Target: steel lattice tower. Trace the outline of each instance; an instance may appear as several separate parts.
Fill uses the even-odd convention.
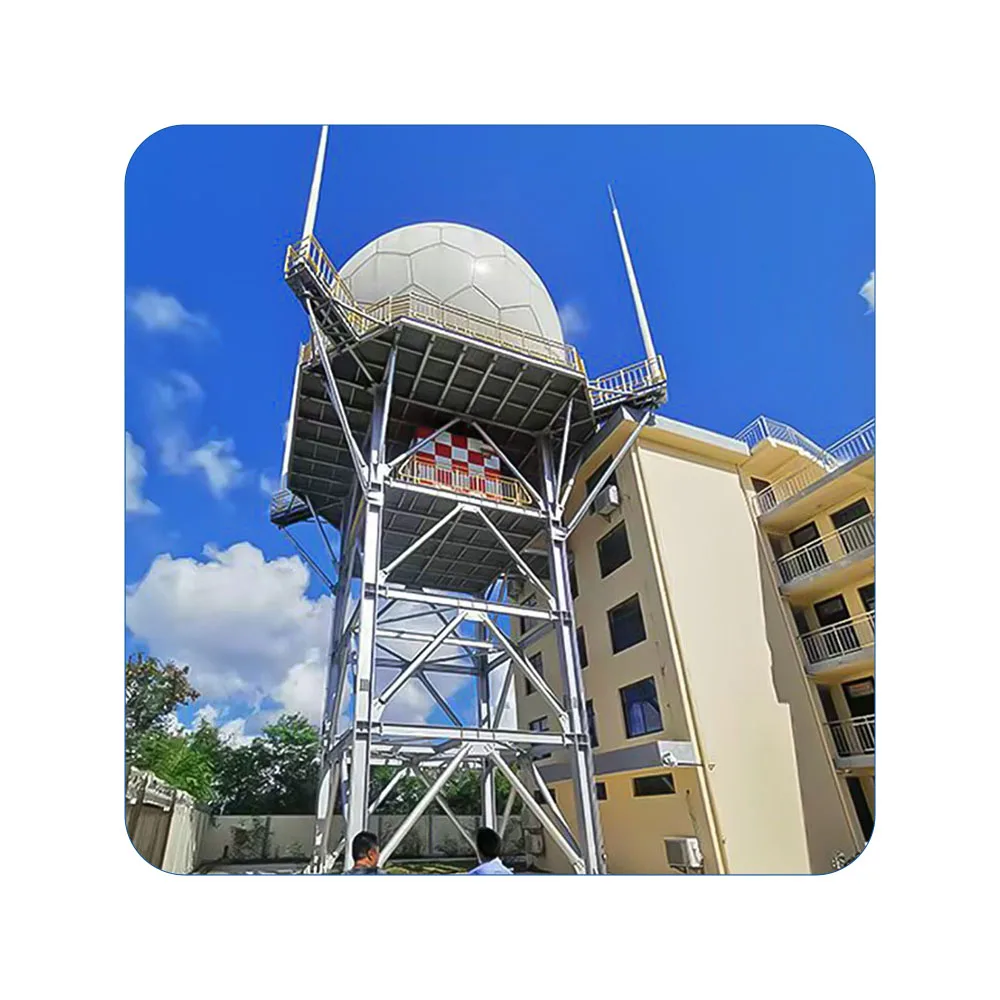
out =
[[[313,234],[327,133],[323,129],[303,239],[287,249],[284,277],[306,312],[311,336],[299,351],[283,466],[283,489],[271,500],[271,521],[285,531],[301,521],[314,521],[336,572],[327,575],[296,541],[296,547],[332,588],[334,602],[321,739],[321,780],[312,871],[328,871],[341,859],[349,867],[348,844],[405,775],[421,780],[427,792],[381,850],[386,861],[434,800],[470,840],[439,794],[462,765],[480,769],[483,822],[503,834],[516,796],[580,873],[603,873],[604,862],[570,584],[567,540],[666,394],[666,376],[640,313],[647,360],[592,381],[574,348],[408,294],[373,303],[358,303]],[[414,473],[417,426],[465,431],[485,441],[501,461],[502,475],[488,484],[468,476],[430,477]],[[566,510],[577,473],[622,405],[639,411],[634,429],[589,494]],[[552,733],[498,728],[514,674],[522,674],[548,703],[558,724]],[[535,754],[561,748],[569,759],[577,814],[575,835],[544,784],[534,762]],[[384,709],[406,683],[421,683],[450,722],[440,726],[384,722]],[[563,698],[557,696],[524,655],[526,645],[551,629],[556,633]],[[471,726],[434,686],[430,672],[463,674],[476,680],[476,715]],[[380,692],[375,685],[376,660],[390,640],[420,644],[416,656],[394,658],[398,673]],[[389,611],[401,602],[417,605],[441,622],[435,635],[408,631]],[[372,765],[389,764],[397,770],[377,799],[369,795]],[[540,597],[535,608],[511,604],[511,590],[526,580]],[[331,821],[337,795],[343,804],[347,835],[332,844]],[[505,774],[512,788],[498,822],[494,785],[497,772]],[[511,615],[535,622],[517,641],[508,632]],[[341,541],[338,559],[324,525],[337,529]],[[625,250],[632,293],[639,295]]]

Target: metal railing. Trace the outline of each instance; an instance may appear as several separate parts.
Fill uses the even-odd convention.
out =
[[[308,268],[329,297],[339,305],[351,330],[359,337],[382,325],[404,318],[420,320],[463,335],[495,344],[583,373],[585,369],[576,350],[572,345],[550,340],[540,335],[485,318],[418,293],[409,292],[385,298],[375,303],[359,303],[315,237],[311,236],[287,247],[285,264],[286,279],[300,267]]]
[[[875,645],[875,617],[873,611],[800,635],[799,640],[808,664],[816,665]]]
[[[810,542],[777,559],[776,563],[782,583],[788,583],[797,578],[816,571],[852,553],[874,545],[875,537],[874,514],[869,513],[850,523]]]
[[[646,358],[642,361],[601,376],[588,382],[588,386],[592,403],[595,409],[608,405],[626,401],[665,384],[667,380],[666,370],[661,355],[653,359]]]
[[[875,447],[875,422],[873,418],[838,441],[827,450],[841,464],[845,464],[854,459],[874,451]]]
[[[414,455],[401,465],[393,478],[402,481],[523,507],[533,506],[533,499],[520,481],[514,478],[495,475],[486,476],[459,469],[451,469],[437,465],[433,460]]]
[[[875,716],[873,714],[827,723],[837,755],[844,758],[872,754],[875,748]]]
[[[826,468],[833,469],[838,464],[831,454],[787,424],[761,415],[735,435],[736,439],[743,441],[751,451],[755,445],[765,439],[777,440],[801,449]]]
[[[736,436],[752,449],[759,441],[769,438],[795,445],[805,451],[817,464],[811,465],[757,493],[750,501],[757,516],[765,513],[819,480],[830,472],[855,459],[875,450],[875,422],[873,418],[826,449],[820,448],[789,426],[765,417],[759,417]]]

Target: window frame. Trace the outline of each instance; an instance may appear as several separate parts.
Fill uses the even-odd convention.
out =
[[[577,650],[580,663],[581,669],[586,669],[589,664],[589,662],[584,625],[578,625],[576,629],[576,634]]]
[[[631,549],[629,536],[625,520],[623,519],[597,540],[596,545],[600,575],[602,580],[607,578],[623,566],[632,560],[633,556]],[[624,535],[625,543],[624,547],[626,555],[624,559],[609,569],[605,567],[604,549],[602,548],[618,531]]]
[[[617,655],[642,643],[648,638],[646,631],[640,596],[637,592],[606,611],[613,655]],[[614,614],[634,602],[638,610],[639,627],[641,632],[641,637],[627,645],[616,647],[614,621]]]
[[[527,658],[529,663],[544,680],[543,654],[540,650]],[[531,696],[536,690],[533,686],[529,678],[525,676],[525,696]]]
[[[675,780],[672,774],[668,772],[664,772],[651,775],[643,775],[632,778],[632,798],[656,797],[668,795],[673,795],[677,793]],[[647,783],[645,787],[649,788],[648,782],[664,782],[670,787],[666,790],[656,790],[640,791],[640,783]]]
[[[626,739],[635,739],[655,733],[664,731],[663,714],[659,704],[658,692],[655,679],[652,675],[637,680],[618,689],[622,708],[625,735]],[[652,685],[652,692],[656,713],[659,719],[659,725],[655,728],[648,729],[644,728],[641,732],[631,732],[629,717],[629,704],[627,700],[627,692],[647,683]]]

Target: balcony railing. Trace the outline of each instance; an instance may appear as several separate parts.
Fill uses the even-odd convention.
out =
[[[872,611],[802,635],[799,640],[807,662],[812,665],[820,664],[875,645],[875,617]]]
[[[589,381],[589,389],[592,402],[595,409],[629,400],[666,384],[667,376],[662,357],[658,356],[654,359],[647,359]]]
[[[875,537],[874,514],[866,515],[779,558],[776,563],[782,583],[788,583],[799,577],[812,573],[850,554],[874,545]]]
[[[875,747],[875,716],[873,714],[827,723],[838,757],[845,758],[873,754]]]
[[[837,460],[838,464],[844,464],[871,452],[875,450],[875,423],[874,418],[838,441],[827,450]]]
[[[522,507],[534,506],[533,499],[520,481],[514,478],[495,475],[486,476],[459,469],[451,469],[439,466],[433,461],[416,455],[405,461],[394,476],[398,480]]]
[[[767,437],[795,445],[808,453],[817,462],[758,493],[751,499],[755,513],[759,515],[768,512],[779,504],[797,494],[832,471],[853,460],[875,451],[875,423],[874,418],[853,431],[827,449],[820,448],[789,426],[765,417],[760,417],[736,436],[752,449],[757,442]]]

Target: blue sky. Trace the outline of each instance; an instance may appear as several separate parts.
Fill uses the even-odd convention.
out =
[[[653,334],[668,369],[671,393],[664,414],[724,433],[734,433],[761,412],[786,421],[825,445],[874,415],[874,318],[857,292],[874,268],[874,177],[865,152],[845,133],[822,127],[614,127],[332,127],[316,232],[336,264],[387,229],[425,220],[456,221],[493,232],[528,259],[561,309],[571,306],[582,322],[572,336],[593,375],[641,359],[642,349],[609,208],[606,183],[613,183]],[[190,660],[210,716],[251,733],[277,706],[302,707],[314,701],[327,612],[318,580],[306,578],[285,538],[267,522],[265,487],[278,476],[296,350],[306,331],[305,316],[282,280],[283,249],[300,234],[318,127],[176,127],[153,134],[135,151],[126,176],[126,422],[136,490],[126,522],[126,581],[136,589],[127,601],[127,644]]]

